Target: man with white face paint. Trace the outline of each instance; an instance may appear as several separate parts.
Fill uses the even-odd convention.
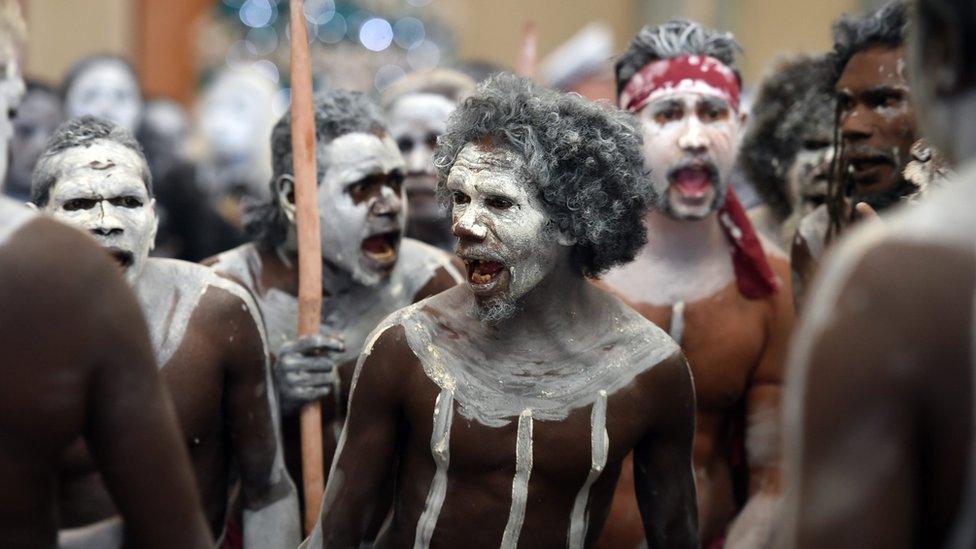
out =
[[[327,465],[338,438],[355,361],[369,332],[389,313],[448,288],[463,280],[450,255],[420,242],[402,236],[404,225],[403,160],[381,119],[378,109],[362,93],[334,90],[315,96],[318,178],[317,195],[323,258],[322,318],[320,335],[298,338],[298,267],[291,143],[291,114],[285,113],[272,131],[271,148],[275,175],[270,183],[271,199],[254,207],[247,213],[246,228],[253,241],[207,261],[218,271],[241,281],[256,298],[264,320],[272,353],[277,357],[274,367],[282,408],[286,460],[295,480],[301,479],[299,409],[305,403],[326,398],[323,415]]]
[[[976,58],[976,6],[969,0],[918,0],[909,38],[912,92],[919,122],[926,135],[959,169],[958,176],[914,206],[890,213],[882,223],[865,223],[849,232],[823,264],[791,352],[785,400],[788,498],[782,538],[775,547],[791,548],[938,547],[952,549],[976,548],[976,346],[976,219],[971,212],[976,199]]]
[[[135,134],[141,122],[143,110],[143,97],[135,70],[129,62],[119,57],[107,55],[87,57],[78,62],[69,69],[61,85],[61,92],[66,118],[74,118],[88,115],[106,119],[120,126],[129,132]]]
[[[44,149],[47,141],[63,120],[61,101],[57,91],[46,85],[36,82],[28,82],[26,94],[13,119],[13,133],[10,143],[10,165],[6,180],[3,185],[3,193],[25,202],[29,199],[31,174],[41,153]]]
[[[147,321],[161,376],[166,380],[192,461],[212,532],[219,540],[224,532],[231,479],[239,474],[244,510],[244,539],[247,546],[284,547],[297,542],[299,531],[296,491],[286,472],[277,431],[277,405],[267,362],[264,336],[256,307],[246,290],[206,268],[187,262],[147,257],[154,244],[157,222],[148,166],[140,148],[128,132],[109,121],[84,116],[67,122],[55,133],[39,161],[32,180],[32,204],[52,216],[89,232],[114,259],[137,295]],[[84,442],[80,441],[63,456],[66,470],[61,479],[60,514],[64,527],[77,529],[61,533],[64,541],[111,528],[116,510]]]
[[[522,78],[502,74],[487,81],[452,116],[436,150],[442,195],[450,201],[458,255],[467,266],[467,283],[392,314],[372,333],[356,367],[347,420],[326,492],[321,520],[309,541],[308,547],[358,547],[387,472],[396,465],[396,490],[393,516],[376,540],[376,547],[586,547],[599,536],[624,457],[634,449],[639,466],[636,484],[650,547],[698,547],[691,455],[694,399],[689,371],[679,348],[665,333],[585,278],[630,259],[645,241],[641,219],[648,202],[638,132],[629,116],[571,95],[543,89]]]
[[[733,61],[739,47],[733,37],[685,20],[675,20],[656,27],[644,27],[618,61],[616,69],[620,106],[636,113],[643,126],[645,162],[659,207],[646,216],[647,244],[635,261],[609,273],[603,280],[646,317],[671,333],[687,355],[697,390],[697,425],[694,450],[702,546],[725,542],[727,547],[760,546],[767,540],[778,509],[779,479],[779,401],[782,365],[794,317],[786,259],[756,234],[728,181],[734,165],[745,116],[739,112],[740,80]],[[631,547],[639,541],[633,495],[619,489],[608,531],[601,543],[609,547]]]
[[[444,69],[415,72],[398,81],[384,92],[383,101],[391,135],[398,145],[406,164],[404,184],[408,205],[406,235],[445,250],[453,249],[454,240],[448,215],[440,208],[436,198],[437,176],[433,161],[437,138],[445,131],[447,119],[459,102],[472,93],[475,85],[474,81],[462,73]]]
[[[749,210],[749,215],[758,230],[783,250],[788,250],[800,219],[825,202],[833,151],[833,126],[835,105],[833,92],[834,66],[832,58],[827,55],[810,56],[802,55],[783,59],[763,81],[750,111],[751,122],[744,137],[739,161],[744,173],[763,200],[763,204]]]

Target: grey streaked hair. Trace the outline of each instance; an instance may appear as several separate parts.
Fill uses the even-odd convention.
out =
[[[38,206],[42,207],[47,204],[51,187],[56,183],[61,175],[57,158],[61,152],[78,147],[89,147],[99,141],[108,141],[116,143],[136,152],[142,162],[142,179],[150,196],[153,196],[152,177],[142,148],[129,131],[113,122],[100,118],[88,115],[71,119],[61,124],[48,141],[44,151],[39,158],[31,178],[30,201]]]
[[[720,61],[734,71],[741,84],[741,76],[735,65],[735,56],[743,50],[731,33],[714,30],[695,22],[683,19],[674,19],[656,27],[645,26],[630,43],[615,65],[617,92],[618,96],[630,79],[642,68],[653,61],[691,55],[699,55],[712,57]]]

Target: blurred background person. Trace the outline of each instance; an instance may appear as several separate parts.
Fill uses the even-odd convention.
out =
[[[38,81],[28,80],[26,84],[26,93],[12,120],[13,132],[9,147],[10,154],[9,169],[3,187],[3,193],[24,203],[28,200],[30,192],[30,177],[36,163],[48,139],[63,120],[63,114],[60,96],[53,87]]]

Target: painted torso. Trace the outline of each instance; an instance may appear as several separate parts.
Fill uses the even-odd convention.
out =
[[[831,500],[863,523],[895,530],[890,516],[880,516],[869,500],[859,499],[864,493],[877,493],[876,486],[885,486],[884,492],[910,498],[915,522],[897,530],[906,546],[918,540],[945,539],[945,547],[973,547],[976,542],[976,526],[971,519],[976,509],[976,330],[976,221],[971,210],[976,197],[976,165],[971,164],[958,177],[911,206],[902,206],[880,221],[866,221],[849,236],[823,266],[815,300],[806,312],[804,335],[818,336],[831,328],[843,294],[862,296],[858,311],[879,327],[858,333],[857,344],[881,355],[868,374],[851,379],[868,378],[863,388],[865,403],[883,403],[889,410],[907,413],[909,430],[899,439],[911,463],[905,468],[898,459],[876,459],[878,444],[866,445],[854,459],[871,464],[870,476],[857,471],[846,501]],[[791,367],[788,403],[815,402],[813,385],[806,371],[812,338],[797,338]],[[786,418],[792,433],[799,434],[804,408],[788,405]],[[848,521],[830,510],[808,524],[841,525]],[[825,434],[806,433],[801,440],[827,447],[838,442]],[[874,441],[871,423],[864,423],[856,435]],[[786,439],[786,443],[805,456],[800,439]],[[890,437],[888,424],[901,425],[901,420],[884,423],[882,437]],[[838,459],[838,475],[848,474],[846,464]],[[792,483],[818,479],[804,475],[801,479],[789,478]],[[935,373],[932,364],[942,365]]]
[[[245,311],[253,329],[262,327],[253,301],[243,288],[202,266],[177,260],[150,258],[140,274],[134,290],[145,315],[158,366],[170,392],[195,472],[207,516],[216,535],[221,532],[226,505],[231,449],[228,439],[226,397],[227,369],[227,347],[244,344],[239,339],[253,334],[242,335],[228,320],[227,308],[236,307]],[[114,508],[83,442],[78,441],[66,455],[61,487],[61,513],[63,525],[70,528],[92,523],[115,514]]]
[[[755,371],[767,347],[771,318],[769,300],[749,300],[741,295],[737,286],[728,245],[716,234],[712,252],[696,257],[676,257],[654,243],[668,235],[650,233],[648,244],[635,261],[612,271],[602,278],[602,283],[625,300],[642,315],[670,333],[678,342],[688,361],[694,380],[697,406],[694,458],[701,530],[703,543],[722,533],[738,511],[733,492],[733,470],[745,466],[742,442],[745,398]],[[601,547],[636,544],[643,534],[635,502],[629,468],[625,468],[617,491],[610,521],[601,540]],[[762,239],[771,266],[782,282],[788,275],[789,266],[773,245]]]
[[[410,427],[399,471],[400,487],[393,523],[377,540],[376,547],[444,547],[467,546],[502,547],[585,546],[587,527],[601,527],[623,458],[645,434],[666,397],[648,389],[648,376],[657,364],[676,355],[678,348],[666,334],[609,295],[599,317],[590,320],[607,329],[580,328],[545,340],[503,341],[471,317],[466,288],[455,288],[394,313],[373,334],[360,361],[369,356],[375,341],[385,333],[402,332],[407,360],[417,363],[405,383],[404,416]],[[471,538],[471,525],[477,523],[479,535]]]

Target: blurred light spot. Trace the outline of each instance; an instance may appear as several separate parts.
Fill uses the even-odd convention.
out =
[[[244,0],[223,0],[223,4],[231,8],[238,9],[239,9],[242,4]]]
[[[304,7],[304,13],[307,20],[311,23],[318,25],[322,25],[330,21],[336,15],[336,9],[334,0],[306,0]]]
[[[335,14],[333,18],[326,23],[317,27],[316,34],[317,38],[324,43],[331,44],[335,44],[342,41],[347,31],[347,24],[345,18],[340,14]]]
[[[382,91],[397,81],[405,76],[405,71],[400,67],[396,65],[386,65],[379,68],[376,73],[374,80],[374,85],[378,91]]]
[[[348,29],[347,32],[347,37],[353,41],[358,40],[359,33],[362,25],[368,20],[372,19],[373,15],[368,12],[360,10],[353,13],[347,16],[346,21]]]
[[[407,2],[411,5],[415,7],[424,7],[430,4],[431,0],[407,0]]]
[[[393,38],[393,30],[390,24],[387,20],[380,18],[373,18],[363,23],[359,31],[359,39],[363,46],[372,51],[383,51],[391,45]]]
[[[407,60],[410,66],[416,70],[426,70],[435,68],[439,64],[441,55],[439,47],[434,43],[428,40],[424,40],[418,45],[406,53]]]
[[[282,88],[276,92],[272,100],[272,109],[274,114],[274,118],[277,119],[284,115],[290,107],[291,97],[291,88]]]
[[[278,40],[277,33],[273,27],[264,27],[262,28],[254,28],[248,31],[246,38],[246,43],[249,51],[256,56],[270,55],[278,46]]]
[[[406,50],[412,49],[421,44],[425,37],[425,31],[423,23],[416,18],[408,17],[404,17],[396,22],[393,28],[394,32],[394,39],[398,46]]]
[[[276,84],[278,84],[280,79],[279,71],[276,65],[269,60],[265,59],[255,61],[252,65],[253,69],[261,74],[265,75],[270,80]]]
[[[242,22],[249,27],[256,28],[267,26],[273,21],[275,14],[275,8],[269,0],[246,0],[240,9],[239,16]]]
[[[231,67],[241,67],[246,65],[252,58],[247,43],[243,40],[238,40],[228,48],[225,58],[226,64]]]

